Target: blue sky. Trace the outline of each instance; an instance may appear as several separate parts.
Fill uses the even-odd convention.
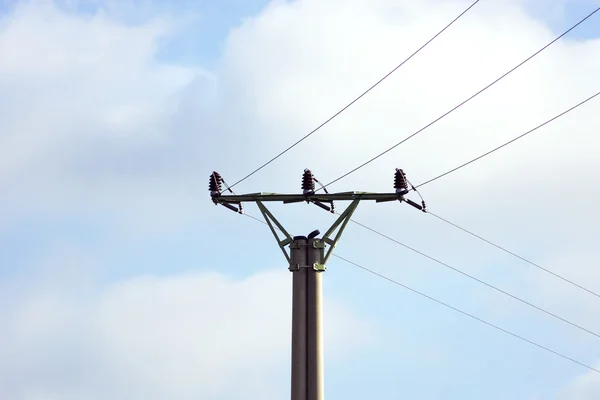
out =
[[[263,225],[210,203],[207,188],[208,174],[217,169],[230,184],[305,134],[384,74],[465,7],[466,2],[409,2],[349,0],[279,2],[241,1],[162,3],[160,1],[0,2],[0,100],[4,115],[0,128],[0,280],[0,322],[7,332],[0,342],[0,398],[146,398],[278,399],[288,395],[289,370],[290,276],[278,246]],[[600,380],[583,368],[492,329],[333,258],[325,275],[326,391],[330,398],[507,399],[593,399],[600,394]],[[328,182],[425,124],[532,53],[569,25],[599,5],[590,1],[564,1],[562,6],[542,8],[539,1],[482,1],[472,12],[376,90],[321,131],[235,189],[239,192],[298,190],[302,170],[310,166],[320,180]],[[432,210],[598,291],[594,246],[600,220],[588,212],[598,199],[597,191],[582,184],[599,168],[596,105],[591,103],[576,116],[565,117],[538,134],[422,189]],[[417,184],[517,135],[590,95],[599,62],[599,16],[595,16],[564,40],[464,108],[375,163],[332,186],[331,190],[390,190],[394,167],[402,167]],[[351,224],[335,251],[341,255],[489,321],[591,365],[599,363],[598,340]],[[600,331],[596,317],[600,304],[596,299],[402,204],[364,204],[355,212],[356,219],[426,253],[593,330]],[[326,228],[334,219],[315,207],[273,205],[273,212],[295,235]],[[580,207],[562,206],[555,196],[559,185]],[[260,216],[255,207],[247,204],[249,214]]]
[[[581,1],[569,1],[561,2],[559,1],[550,3],[538,1],[532,1],[528,6],[528,11],[533,15],[539,17],[546,22],[556,31],[563,31],[567,29],[594,9],[595,2],[583,0]],[[597,24],[591,23],[583,24],[571,33],[571,37],[583,39],[599,37],[600,29]],[[550,8],[547,4],[551,4]],[[552,10],[556,11],[553,14]]]

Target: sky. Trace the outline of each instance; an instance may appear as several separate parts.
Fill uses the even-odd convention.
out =
[[[339,0],[162,2],[155,0],[0,0],[0,357],[0,398],[19,400],[132,399],[281,399],[290,396],[291,272],[266,226],[211,203],[207,178],[214,169],[233,184],[323,122],[412,53],[470,3],[462,0]],[[333,257],[324,276],[325,391],[328,398],[588,400],[600,398],[600,374],[519,340]],[[481,0],[471,11],[373,91],[301,144],[234,188],[237,193],[299,191],[303,168],[310,168],[319,180],[328,183],[403,139],[500,76],[600,5],[592,0]],[[600,292],[598,253],[600,190],[593,184],[600,169],[599,97],[498,152],[419,189],[431,211],[593,291]],[[330,191],[392,191],[394,168],[403,168],[414,184],[422,183],[527,131],[600,90],[600,13],[463,107],[374,162],[330,186]],[[556,319],[351,223],[334,253],[543,346],[600,370],[600,339]],[[355,220],[591,331],[600,333],[600,299],[404,204],[361,202]],[[293,235],[326,230],[335,218],[318,208],[302,204],[272,205],[271,211]],[[249,215],[261,216],[255,205],[244,205]]]

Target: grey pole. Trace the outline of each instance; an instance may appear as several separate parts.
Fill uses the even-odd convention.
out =
[[[292,302],[292,317],[291,372],[291,400],[307,400],[307,345],[306,339],[307,311],[307,254],[306,250],[307,242],[306,238],[296,236],[290,246],[290,269],[293,275]]]
[[[324,400],[324,371],[323,348],[322,303],[322,275],[323,271],[317,270],[314,266],[323,262],[322,242],[317,239],[309,239],[307,248],[309,263],[307,270],[307,344],[308,395],[307,400]]]
[[[290,269],[293,275],[292,316],[292,357],[291,400],[323,400],[324,396],[322,325],[322,270],[318,266],[322,264],[323,259],[324,245],[320,239],[301,237],[294,237],[290,247]]]
[[[319,230],[312,231],[307,237],[301,236],[292,237],[263,204],[259,199],[256,202],[281,249],[289,263],[289,269],[293,275],[292,312],[291,380],[291,400],[324,400],[324,376],[322,310],[322,274],[326,268],[326,264],[334,248],[358,204],[361,199],[354,199],[351,203],[321,238],[317,238]],[[284,235],[283,239],[279,238],[278,231]],[[289,244],[289,256],[286,249]]]

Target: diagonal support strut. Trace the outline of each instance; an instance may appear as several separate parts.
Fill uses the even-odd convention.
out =
[[[291,263],[291,257],[286,250],[286,246],[292,242],[293,240],[292,236],[288,233],[267,208],[263,205],[261,201],[256,201],[256,203],[264,217],[266,222],[271,230],[278,244],[284,255],[289,263]],[[274,224],[280,232],[282,232],[285,238],[281,240],[273,225]]]
[[[351,218],[361,199],[354,199],[344,212],[341,213],[337,219],[323,236],[322,238],[312,241],[312,246],[316,248],[320,248],[323,255],[320,260],[312,266],[317,271],[325,271],[327,262],[332,254],[333,250],[339,241],[343,232]],[[281,224],[266,207],[261,201],[255,201],[258,207],[290,266],[290,270],[295,269],[292,265],[291,249],[289,253],[286,247],[293,243],[294,239],[285,229]],[[276,230],[278,230],[283,234],[284,238],[282,239]],[[329,247],[325,253],[326,244]]]
[[[327,262],[332,254],[333,250],[337,244],[340,239],[342,234],[356,209],[361,199],[354,200],[338,218],[324,235],[321,241],[330,246],[325,255],[322,262],[323,271]],[[338,229],[336,234],[332,240],[330,237],[336,230]]]

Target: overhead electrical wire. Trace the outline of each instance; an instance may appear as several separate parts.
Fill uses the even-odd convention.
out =
[[[363,224],[357,221],[351,219],[352,222],[376,234],[408,249],[439,264],[455,271],[475,281],[501,293],[531,307],[550,316],[588,333],[600,338],[600,335],[596,333],[525,300],[501,289],[463,271],[428,255]],[[498,245],[455,224],[433,213],[429,212],[433,216],[502,250],[550,274],[587,292],[599,297],[600,295],[564,277],[534,263]],[[590,97],[565,111],[539,125],[531,130],[504,144],[467,163],[462,165],[465,166],[519,139],[564,115],[597,96],[600,95],[600,91]],[[440,177],[448,174],[450,172],[438,176]],[[457,167],[449,172],[456,171]],[[422,186],[423,184],[417,186]]]
[[[589,97],[566,110],[540,124],[526,132],[495,148],[479,156],[456,167],[424,182],[415,186],[418,188],[437,180],[477,161],[499,150],[520,139],[541,128],[559,118],[572,111],[591,100],[600,95],[600,91]]]
[[[502,332],[518,339],[536,347],[546,351],[564,359],[572,362],[595,372],[600,373],[600,370],[557,351],[526,338],[485,320],[442,301],[410,287],[384,275],[345,258],[336,254],[331,254],[335,257],[354,266],[406,289],[452,310],[457,312],[477,321]],[[246,216],[267,226],[267,223],[258,218],[248,214],[243,214]]]
[[[460,309],[417,290],[375,271],[333,253],[333,256],[354,266],[390,282],[412,292],[468,317],[511,336],[567,360],[586,368],[600,374],[600,370],[557,351],[553,350],[549,348],[501,327]]]
[[[322,123],[310,132],[279,153],[275,156],[251,172],[230,186],[232,188],[250,177],[261,170],[265,167],[273,162],[306,139],[315,133],[354,104],[394,73],[433,41],[457,21],[477,4],[481,0],[476,0],[449,23],[403,61],[366,90],[353,100]]]
[[[534,262],[517,254],[514,252],[487,239],[440,216],[428,210],[427,213],[440,220],[462,231],[507,253],[547,273],[572,285],[597,297],[600,298],[600,294],[585,287]]]
[[[385,234],[367,226],[355,220],[351,219],[352,222],[378,235],[403,247],[443,266],[481,284],[502,294],[550,316],[596,337],[600,338],[600,334],[599,334],[577,324],[532,303],[508,292],[500,288],[480,279],[429,255],[405,244]]]
[[[419,254],[429,259],[449,268],[504,294],[578,328],[596,336],[600,337],[599,335],[552,313],[538,307],[528,302],[483,281],[479,279],[425,254],[361,223],[354,220],[350,220],[358,225]],[[548,269],[513,252],[504,247],[499,245],[452,222],[430,211],[426,212],[444,222],[515,257],[547,273],[597,297],[600,298],[599,294],[567,278]],[[538,125],[532,129],[505,143],[469,161],[438,176],[416,186],[417,188],[425,185],[475,162],[490,154],[501,149],[535,131],[564,115],[572,111],[589,101],[600,95],[600,91],[566,110]],[[324,184],[320,186],[325,190]],[[230,187],[227,188],[231,191]]]
[[[600,6],[592,12],[551,41],[530,56],[490,83],[437,118],[418,130],[394,145],[363,163],[324,186],[327,187],[346,177],[374,161],[391,151],[423,131],[433,125],[473,99],[488,89],[513,72],[539,54],[570,32],[600,10]]]
[[[600,373],[600,370],[498,326],[405,285],[399,282],[335,254],[333,256],[406,289],[491,327],[539,348],[584,367],[592,371]],[[323,186],[322,189],[340,180],[377,159],[426,129],[480,94],[533,58],[600,10],[600,6],[598,8],[529,57],[485,87],[438,118],[385,151],[331,182]],[[468,277],[495,290],[575,327],[596,336],[600,337],[599,335],[591,331],[498,288],[406,245],[394,239],[356,221],[351,221],[417,253]],[[263,165],[229,187],[230,188],[245,180],[281,156],[314,133],[365,95],[400,67],[474,6],[479,1],[475,2],[440,32],[402,63],[366,91],[321,125]],[[599,92],[589,98],[529,131],[495,149],[452,170],[417,186],[422,186],[429,183],[470,164],[500,149],[551,122],[597,96]],[[599,297],[599,295],[516,254],[439,216],[431,214],[441,220],[458,228],[549,273]],[[266,222],[247,214],[243,214],[264,224]]]
[[[425,253],[403,243],[383,233],[353,219],[349,219],[354,223],[378,235],[426,258],[437,263],[462,275],[500,293],[547,315],[574,327],[578,329],[594,336],[600,339],[600,334],[599,334],[584,327],[530,302],[506,291],[500,288],[459,269],[448,264]],[[246,214],[245,215],[260,222],[264,222],[259,219]],[[335,214],[340,214],[336,212]]]
[[[499,146],[448,171],[426,181],[416,186],[418,188],[437,180],[469,165],[499,150],[539,129],[570,112],[600,95],[600,91],[582,101],[522,134]],[[515,253],[502,246],[501,246],[450,221],[428,210],[429,214],[450,225],[469,234],[474,237],[491,245],[547,273],[597,297],[600,298],[600,294],[581,285],[542,266]]]

